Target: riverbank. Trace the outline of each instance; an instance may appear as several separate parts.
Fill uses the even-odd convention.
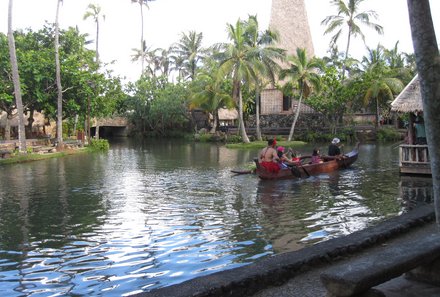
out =
[[[62,157],[70,155],[100,151],[105,151],[109,149],[109,144],[107,140],[103,139],[99,139],[97,140],[92,140],[90,146],[84,146],[80,141],[68,142],[64,143],[64,146],[62,150],[58,151],[56,146],[41,146],[40,143],[30,141],[27,146],[28,153],[20,153],[16,152],[15,148],[16,144],[11,142],[13,144],[14,150],[9,153],[7,158],[0,158],[0,166],[3,165],[21,163]]]
[[[184,282],[179,284],[135,295],[137,297],[157,297],[172,296],[176,297],[205,296],[219,297],[224,296],[249,296],[258,297],[327,296],[327,292],[320,280],[321,274],[333,266],[342,263],[349,263],[360,257],[373,251],[385,251],[390,244],[405,244],[409,240],[416,240],[431,232],[436,232],[435,217],[432,205],[427,205],[416,209],[398,217],[393,218],[374,226],[341,238],[332,239],[298,251],[285,253],[269,257],[249,265],[216,273]],[[399,277],[374,288],[384,294],[376,296],[440,296],[440,287],[409,280]]]

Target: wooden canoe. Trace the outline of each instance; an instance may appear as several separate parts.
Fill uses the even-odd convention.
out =
[[[325,162],[314,164],[308,163],[309,157],[303,158],[301,166],[293,166],[289,168],[285,169],[281,169],[278,173],[268,172],[264,167],[260,166],[257,159],[254,159],[257,167],[256,169],[256,173],[261,179],[266,180],[287,179],[306,178],[312,175],[316,175],[324,173],[327,173],[342,169],[347,168],[351,165],[357,160],[358,156],[358,147],[352,150],[352,151],[346,154],[341,158],[327,157],[321,157]]]

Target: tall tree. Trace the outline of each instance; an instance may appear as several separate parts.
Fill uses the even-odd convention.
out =
[[[348,26],[348,31],[345,55],[345,60],[347,60],[349,52],[351,37],[356,37],[360,35],[365,44],[365,37],[359,25],[364,25],[374,29],[380,34],[383,34],[383,27],[370,21],[370,18],[377,18],[377,13],[371,10],[359,12],[360,4],[366,0],[332,0],[331,2],[338,10],[336,15],[327,16],[320,24],[328,26],[324,32],[326,34],[336,31],[336,32],[331,39],[331,47],[335,46],[345,26]],[[345,77],[346,66],[344,61],[342,72],[342,78]]]
[[[18,122],[19,144],[19,152],[26,152],[26,140],[25,136],[24,113],[22,99],[20,81],[16,54],[15,41],[12,28],[12,14],[13,0],[9,0],[8,13],[8,38],[9,52],[12,71],[12,76],[13,80],[15,97],[16,105],[18,116]]]
[[[144,17],[143,8],[144,4],[147,8],[149,8],[148,3],[153,1],[155,0],[131,0],[132,3],[138,3],[139,5],[141,17],[141,35],[140,46],[141,51],[144,51],[144,45],[145,47],[144,38]],[[141,64],[142,74],[144,73],[144,60],[141,60]]]
[[[63,146],[62,129],[62,121],[63,117],[62,110],[63,97],[61,79],[60,57],[59,56],[59,12],[60,6],[63,2],[63,0],[58,0],[57,3],[56,15],[55,24],[55,52],[56,74],[57,96],[57,138],[58,146],[61,147]]]
[[[440,133],[439,129],[440,125],[440,88],[440,55],[432,19],[429,0],[407,0],[411,30],[418,73],[420,79],[421,93],[422,95],[427,138],[432,173],[435,207],[437,219],[437,224],[440,224]]]
[[[99,66],[99,25],[100,25],[99,21],[101,18],[105,21],[105,16],[103,13],[101,16],[101,8],[99,5],[90,3],[88,6],[88,9],[84,15],[83,18],[85,20],[89,18],[93,19],[96,25],[96,40],[95,42],[96,46],[96,62]]]
[[[202,59],[203,55],[202,41],[203,37],[203,33],[197,33],[194,31],[189,31],[188,34],[182,33],[180,41],[174,46],[174,50],[177,55],[182,57],[184,61],[183,65],[186,73],[188,73],[188,77],[192,80],[194,80],[199,61]]]
[[[402,81],[396,77],[394,72],[385,63],[385,59],[382,46],[379,46],[375,49],[368,49],[369,55],[363,58],[363,64],[365,69],[363,75],[363,81],[366,87],[364,98],[364,104],[368,105],[372,100],[375,104],[376,118],[375,124],[377,128],[379,124],[381,105],[385,105],[394,99],[394,95],[399,93],[404,88]]]
[[[195,80],[193,81],[191,89],[191,107],[198,107],[212,114],[214,122],[212,126],[211,133],[215,133],[219,123],[219,119],[218,112],[220,108],[234,108],[234,102],[224,86],[225,82],[226,81],[217,79],[219,69],[217,64],[213,64],[198,73]]]
[[[296,48],[296,56],[288,56],[287,59],[290,68],[281,70],[280,79],[289,78],[291,84],[287,84],[294,88],[298,88],[299,94],[298,104],[296,108],[294,119],[289,134],[288,141],[291,141],[293,136],[295,127],[301,110],[301,103],[303,98],[307,98],[314,90],[320,90],[320,79],[319,72],[322,68],[322,64],[317,58],[308,59],[307,54],[305,49]]]
[[[285,51],[282,49],[274,47],[274,43],[278,41],[279,35],[275,32],[270,30],[262,31],[259,30],[259,24],[256,16],[250,16],[246,22],[246,34],[249,46],[256,51],[256,59],[261,62],[263,67],[260,68],[254,83],[255,85],[256,123],[256,134],[258,140],[262,140],[260,121],[260,97],[261,91],[266,84],[270,82],[275,86],[275,79],[281,68],[277,62],[285,60]]]
[[[250,16],[247,21],[237,20],[235,26],[231,24],[227,24],[228,37],[231,43],[222,44],[216,46],[221,50],[218,54],[220,62],[220,73],[232,75],[232,96],[239,108],[239,118],[240,132],[243,142],[248,143],[250,142],[246,132],[243,113],[243,100],[242,91],[244,82],[248,85],[255,84],[261,84],[261,75],[268,75],[277,68],[275,60],[282,58],[283,54],[282,50],[264,46],[266,39],[259,41],[259,36],[258,23],[255,17]]]

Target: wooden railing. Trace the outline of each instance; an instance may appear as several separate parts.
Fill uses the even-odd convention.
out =
[[[428,149],[428,145],[412,145],[404,144],[399,146],[399,157],[400,165],[399,163],[401,173],[431,174],[430,162],[430,158]]]
[[[400,163],[414,163],[418,164],[422,163],[425,164],[429,164],[430,160],[429,157],[428,146],[426,145],[410,145],[404,144],[406,145],[400,145]]]

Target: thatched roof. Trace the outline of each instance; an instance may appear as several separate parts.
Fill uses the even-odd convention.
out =
[[[396,98],[391,104],[391,110],[394,111],[406,113],[408,112],[423,111],[423,105],[420,88],[420,84],[419,79],[417,74],[411,81]]]

